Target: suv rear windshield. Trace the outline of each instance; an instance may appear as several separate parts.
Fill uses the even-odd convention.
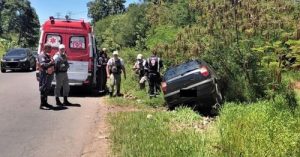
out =
[[[199,64],[200,64],[198,61],[194,60],[192,61],[190,61],[177,66],[169,69],[165,74],[164,77],[165,80],[167,80],[171,79],[175,77],[191,71],[196,69],[199,68]]]

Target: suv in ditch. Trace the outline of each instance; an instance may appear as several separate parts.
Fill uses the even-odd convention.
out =
[[[220,105],[222,101],[222,96],[219,83],[219,79],[214,70],[205,61],[201,60],[190,60],[184,63],[170,68],[165,72],[161,86],[162,86],[162,89],[166,103],[170,109],[174,109],[176,106],[184,104],[187,105],[194,104],[199,105],[205,107],[209,107],[212,109],[217,109]]]

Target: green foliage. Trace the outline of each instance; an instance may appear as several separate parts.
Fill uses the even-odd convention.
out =
[[[34,8],[32,8],[30,2],[27,0],[2,0],[0,4],[0,36],[4,37],[9,40],[14,40],[10,37],[14,36],[18,36],[16,40],[18,45],[22,47],[32,47],[37,45],[37,43],[39,35],[39,28],[40,26],[37,14],[36,13]]]
[[[190,2],[186,0],[163,0],[165,1],[160,1],[154,2],[149,4],[147,11],[147,15],[146,15],[148,20],[152,26],[169,25],[173,25],[177,27],[181,27],[183,26],[190,25],[196,22],[195,11],[190,6],[189,8]]]
[[[111,49],[119,49],[122,47],[128,47],[128,46],[132,47],[137,46],[135,47],[142,49],[146,47],[144,43],[146,36],[146,31],[148,27],[148,24],[145,18],[144,11],[145,13],[145,5],[130,5],[127,14],[112,16],[106,18],[96,23],[96,27],[95,31],[96,33],[97,39],[101,39],[100,40],[98,47],[107,47]]]
[[[218,120],[218,126],[220,133],[220,144],[222,156],[262,156],[272,156],[276,157],[283,156],[300,156],[300,150],[299,148],[300,144],[300,136],[299,131],[300,123],[299,119],[300,115],[299,108],[294,112],[291,111],[285,98],[281,96],[277,96],[273,101],[261,101],[254,104],[250,104],[246,106],[241,104],[226,104],[224,108],[222,109],[220,118]]]
[[[94,23],[110,15],[114,15],[122,13],[125,11],[125,5],[126,0],[94,0],[87,3],[88,11],[88,16],[93,20],[92,22]]]
[[[2,38],[0,38],[0,58],[2,58],[3,54],[11,48],[15,47],[17,45],[16,42],[7,40]]]
[[[112,132],[110,136],[113,143],[113,149],[114,155],[128,157],[126,156],[136,157],[145,156],[143,157],[162,156],[209,156],[213,155],[214,151],[209,151],[210,149],[209,145],[214,142],[208,139],[214,135],[211,131],[206,137],[195,130],[196,126],[202,123],[201,117],[189,109],[183,108],[173,112],[141,112],[119,113],[110,117],[110,123],[112,124],[113,128]]]
[[[300,124],[300,108],[298,107],[291,109],[288,100],[282,95],[277,95],[273,100],[265,101],[259,101],[255,103],[249,104],[226,103],[222,109],[219,117],[216,118],[216,122],[211,122],[207,127],[203,126],[204,119],[190,109],[186,108],[178,108],[174,111],[170,112],[154,111],[148,111],[126,112],[115,114],[110,117],[110,122],[113,127],[111,135],[113,150],[114,154],[118,156],[214,156],[243,156],[247,157],[274,156],[274,157],[287,156],[296,157],[300,155],[300,136],[299,132]]]
[[[226,101],[239,101],[254,102],[260,99],[272,97],[268,94],[281,90],[285,91],[284,86],[281,81],[281,76],[282,70],[289,69],[297,70],[298,62],[291,66],[284,59],[280,58],[284,55],[288,57],[298,57],[300,32],[297,23],[299,23],[299,4],[295,3],[291,0],[286,1],[282,0],[272,1],[240,1],[234,5],[231,1],[217,0],[208,1],[204,0],[151,0],[145,2],[140,5],[131,5],[125,13],[121,15],[112,16],[99,21],[96,25],[97,38],[101,40],[99,47],[107,47],[112,50],[128,47],[134,48],[148,54],[150,50],[157,50],[159,55],[164,59],[164,63],[166,67],[172,66],[184,62],[189,59],[203,59],[211,64],[221,78]],[[283,88],[274,88],[280,86]]]
[[[149,36],[146,42],[147,46],[151,49],[157,46],[157,45],[168,44],[169,44],[175,40],[178,29],[176,27],[167,25],[163,25],[163,26],[156,27],[154,30],[150,31],[149,32],[148,36]]]

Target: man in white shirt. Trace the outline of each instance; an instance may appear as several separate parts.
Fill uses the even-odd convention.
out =
[[[114,96],[122,96],[121,92],[120,94],[121,80],[121,74],[123,71],[125,80],[126,78],[126,73],[124,63],[122,58],[119,58],[118,50],[113,52],[113,56],[110,60],[109,58],[106,68],[107,73],[107,77],[109,80],[109,93],[111,97]],[[116,86],[116,90],[115,88]]]

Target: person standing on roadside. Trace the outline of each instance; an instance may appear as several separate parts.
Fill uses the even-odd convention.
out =
[[[65,52],[65,45],[61,44],[59,46],[59,51],[55,54],[53,58],[55,62],[55,74],[56,84],[55,89],[56,105],[60,106],[67,105],[72,105],[68,100],[69,93],[70,89],[69,85],[69,81],[67,72],[69,68],[69,65],[66,53]],[[59,98],[61,95],[60,90],[61,92],[61,88],[63,88],[63,96],[64,100],[62,104]]]
[[[148,69],[147,74],[149,81],[149,92],[150,98],[155,97],[158,93],[160,91],[160,87],[161,79],[160,71],[163,67],[163,63],[160,57],[157,56],[157,51],[153,49],[151,57],[147,59],[146,64],[146,68]]]
[[[124,79],[126,79],[126,73],[124,64],[123,59],[119,58],[119,54],[118,51],[114,51],[113,53],[113,57],[110,59],[108,61],[106,68],[107,73],[107,77],[109,80],[109,84],[110,88],[109,89],[109,93],[111,97],[114,96],[122,96],[121,92],[120,94],[121,80],[121,74],[123,71],[124,75]],[[116,90],[115,88],[116,86]]]
[[[147,79],[145,73],[146,75],[146,70],[147,68],[145,67],[146,63],[146,61],[147,60],[143,59],[143,55],[142,54],[138,54],[137,57],[136,61],[133,67],[133,69],[138,76],[139,80],[139,83],[140,89],[144,89],[145,87],[145,83]]]
[[[51,49],[51,45],[49,44],[45,44],[44,47],[43,51],[39,54],[37,60],[38,67],[39,73],[38,71],[37,76],[39,81],[40,99],[41,103],[40,104],[40,109],[44,109],[44,107],[49,108],[50,108],[54,107],[47,103],[47,98],[50,92],[51,88],[51,83],[53,79],[54,71],[54,61],[51,57],[50,55]]]
[[[98,88],[100,93],[104,93],[106,91],[107,75],[106,69],[107,63],[109,59],[108,55],[107,54],[107,50],[108,49],[104,48],[103,47],[102,52],[98,53],[99,57],[98,55],[97,66],[97,82]]]

